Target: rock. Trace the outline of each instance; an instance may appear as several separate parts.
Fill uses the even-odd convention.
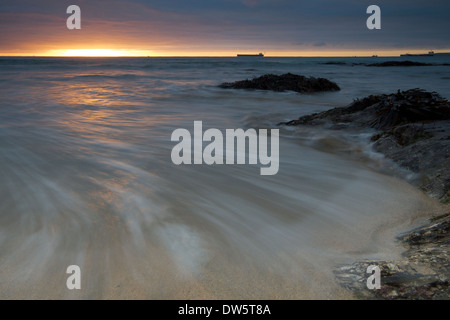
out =
[[[326,121],[336,123],[347,123],[349,126],[362,128],[367,127],[384,130],[389,129],[401,124],[443,120],[450,120],[450,105],[448,101],[435,92],[431,93],[420,89],[412,89],[403,92],[399,91],[395,94],[373,96],[372,95],[361,100],[357,100],[348,106],[334,109],[312,115],[308,115],[292,121],[280,124],[288,125],[313,124],[323,123]]]
[[[318,64],[329,65],[347,65],[347,63],[345,62],[334,61],[331,61],[327,62],[320,63]]]
[[[318,64],[327,65],[347,65],[356,66],[379,67],[402,67],[425,66],[447,66],[450,64],[446,63],[439,64],[437,63],[426,63],[411,61],[389,61],[374,63],[349,63],[337,61],[330,61],[326,62],[322,62]]]
[[[371,141],[379,141],[383,138],[388,137],[393,138],[396,143],[400,146],[404,147],[412,144],[424,139],[432,138],[433,134],[430,132],[425,130],[424,125],[404,125],[395,127],[394,128],[379,134],[372,136]]]
[[[374,149],[394,161],[401,166],[413,172],[420,174],[419,180],[415,182],[421,189],[430,195],[439,199],[444,203],[448,203],[450,196],[450,141],[446,138],[450,132],[450,121],[438,121],[433,123],[429,123],[422,125],[408,125],[400,126],[394,129],[383,132],[372,137]]]
[[[402,235],[398,239],[407,249],[402,260],[396,261],[359,261],[350,265],[336,266],[334,273],[339,283],[345,288],[352,291],[357,298],[374,299],[387,299],[391,300],[402,299],[450,299],[450,293],[449,279],[450,275],[449,255],[450,235],[449,229],[450,221],[450,213],[432,219],[424,226]],[[369,275],[366,271],[369,265],[375,265],[381,268],[381,290],[369,290],[366,285],[366,280]]]
[[[435,92],[427,92],[418,88],[386,95],[372,95],[360,100],[356,100],[348,106],[306,116],[279,125],[295,126],[300,125],[320,125],[332,130],[352,130],[372,133],[373,148],[402,166],[421,175],[421,179],[417,183],[420,188],[444,202],[449,202],[450,196],[450,103]],[[398,240],[407,248],[400,261],[359,261],[349,265],[337,266],[334,272],[337,279],[342,286],[354,292],[356,297],[374,299],[450,299],[449,279],[450,275],[449,253],[450,237],[450,213],[433,219],[427,225],[400,236]],[[378,290],[369,290],[366,285],[367,276],[366,271],[369,265],[378,265],[381,270],[382,288]]]
[[[335,83],[326,79],[322,78],[308,77],[289,73],[282,75],[277,75],[269,74],[250,80],[237,81],[232,83],[223,83],[218,87],[226,89],[249,89],[270,90],[280,92],[288,90],[295,91],[301,93],[307,93],[329,91],[336,91],[340,90],[339,86]]]
[[[318,64],[325,65],[335,65],[348,66],[346,65],[355,66],[367,66],[367,64],[365,63],[355,63],[357,62],[350,63],[338,61],[329,61],[327,62],[321,62]]]
[[[418,89],[413,89],[388,95],[369,96],[363,99],[355,101],[346,107],[332,109],[324,112],[308,115],[292,121],[282,123],[278,125],[294,126],[299,125],[322,125],[330,129],[338,129],[377,130],[378,132],[372,136],[373,148],[409,170],[421,175],[420,180],[416,182],[421,189],[445,203],[450,201],[450,103],[435,92],[428,92]]]
[[[391,67],[400,66],[404,67],[417,66],[431,66],[434,64],[416,62],[412,61],[385,61],[387,62],[378,63],[368,64],[368,66],[377,67]]]
[[[450,244],[450,213],[434,218],[430,219],[430,224],[423,227],[415,230],[400,237],[401,241],[411,246],[424,246],[432,244],[443,243]]]

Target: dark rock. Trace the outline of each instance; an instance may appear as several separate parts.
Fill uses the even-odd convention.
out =
[[[413,172],[420,174],[420,179],[415,182],[422,190],[439,199],[444,203],[448,202],[450,198],[450,141],[444,138],[450,134],[450,121],[438,121],[430,123],[399,126],[372,137],[374,142],[373,147],[376,151],[380,152],[401,166],[408,169]]]
[[[400,66],[404,67],[417,66],[431,66],[434,64],[416,62],[412,61],[385,61],[387,62],[378,63],[368,64],[368,66],[379,67],[393,67]]]
[[[404,245],[407,250],[403,255],[402,259],[395,261],[361,261],[348,265],[337,266],[334,273],[340,284],[344,287],[354,292],[355,296],[360,298],[397,300],[398,299],[450,299],[450,265],[448,261],[450,238],[449,228],[450,224],[450,213],[432,219],[424,226],[409,232],[399,237],[398,240]],[[367,290],[366,282],[368,275],[366,271],[369,265],[375,265],[381,268],[381,290]]]
[[[400,237],[400,241],[404,242],[410,246],[429,245],[434,245],[439,243],[443,243],[450,244],[450,213],[437,217],[430,219],[430,224],[420,228],[414,230]]]
[[[330,129],[350,129],[363,130],[376,129],[378,132],[372,136],[373,148],[393,160],[401,166],[421,175],[416,183],[422,190],[446,203],[450,201],[450,142],[448,138],[450,134],[450,103],[435,92],[428,92],[418,89],[412,89],[406,91],[385,95],[371,96],[355,101],[347,107],[333,109],[323,112],[305,116],[288,122],[280,123],[280,125],[294,126],[299,125],[323,125]]]
[[[329,91],[336,91],[340,90],[339,86],[335,83],[323,78],[308,77],[288,73],[283,75],[277,75],[269,74],[250,80],[237,81],[232,83],[224,83],[218,86],[221,88],[228,89],[248,89],[269,90],[281,92],[288,90],[295,91],[301,93],[307,93]]]
[[[404,124],[422,122],[444,120],[450,119],[450,105],[448,101],[435,92],[431,93],[420,89],[412,89],[403,92],[399,91],[395,94],[374,96],[372,95],[361,100],[357,100],[348,106],[334,109],[316,114],[308,115],[292,121],[280,124],[288,125],[313,124],[321,123],[328,121],[335,123],[348,122],[353,126],[368,127],[381,130],[390,129],[397,125]]]
[[[416,125],[404,125],[402,126],[397,126],[392,129],[379,134],[372,135],[371,141],[378,141],[383,138],[388,137],[392,137],[396,142],[399,146],[404,147],[425,139],[432,138],[433,134],[425,130],[424,126]]]
[[[319,64],[328,65],[347,65],[347,63],[343,62],[329,61],[330,62],[325,62]]]

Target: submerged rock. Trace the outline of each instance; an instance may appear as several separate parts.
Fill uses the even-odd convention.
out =
[[[402,166],[422,176],[417,183],[421,189],[444,202],[448,202],[450,198],[450,103],[435,92],[429,92],[419,89],[412,89],[406,91],[385,95],[371,96],[355,101],[347,107],[333,109],[323,112],[305,116],[288,122],[280,123],[280,125],[294,126],[299,125],[322,125],[330,129],[356,129],[360,130],[375,129],[379,131],[371,137],[375,151],[382,153]]]
[[[277,75],[269,74],[250,80],[237,81],[232,83],[223,83],[218,87],[226,89],[248,89],[269,90],[281,92],[289,90],[301,93],[308,93],[328,91],[336,91],[340,90],[339,86],[333,82],[323,78],[308,77],[289,73],[282,75]]]

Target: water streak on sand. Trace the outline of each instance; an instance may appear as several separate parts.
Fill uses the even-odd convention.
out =
[[[434,86],[430,78],[435,73],[422,66],[421,79],[402,82],[409,75],[395,76],[386,82],[379,68],[364,68],[365,73],[357,72],[355,67],[319,65],[319,61],[295,59],[267,59],[261,62],[243,62],[233,59],[44,59],[0,59],[0,169],[0,298],[340,298],[351,296],[335,282],[332,272],[333,265],[358,259],[396,256],[401,251],[392,241],[398,230],[405,230],[420,217],[439,209],[438,204],[401,180],[377,172],[383,160],[365,151],[364,137],[354,137],[354,144],[345,144],[321,131],[305,133],[295,139],[285,132],[280,141],[280,172],[275,176],[263,177],[256,166],[174,166],[170,158],[172,131],[177,128],[190,128],[194,120],[203,120],[206,126],[215,128],[270,127],[281,121],[349,102],[355,97],[414,85],[415,81]],[[331,79],[344,88],[341,92],[304,96],[288,92],[281,93],[221,90],[214,85],[269,72],[281,73],[286,71]],[[82,291],[72,292],[65,287],[67,265],[78,264],[82,269]]]

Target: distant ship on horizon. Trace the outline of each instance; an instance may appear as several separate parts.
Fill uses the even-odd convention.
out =
[[[264,54],[262,53],[258,53],[260,54],[237,54],[237,57],[264,57]]]
[[[428,54],[410,54],[408,53],[404,54],[399,55],[401,56],[433,56],[435,55],[434,51],[429,51]]]

